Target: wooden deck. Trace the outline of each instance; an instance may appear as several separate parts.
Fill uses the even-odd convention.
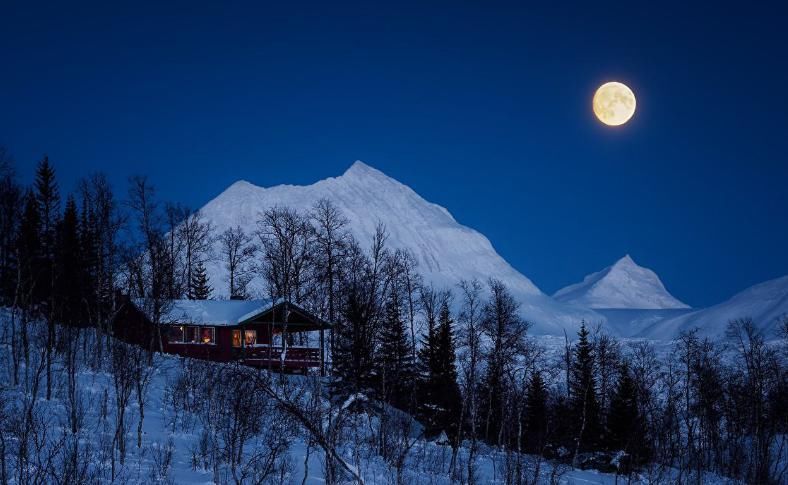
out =
[[[271,347],[263,345],[257,345],[253,347],[242,349],[239,354],[239,358],[243,363],[257,367],[276,369],[283,367],[290,370],[313,368],[320,367],[320,348],[288,347],[282,360],[284,349],[279,346]]]

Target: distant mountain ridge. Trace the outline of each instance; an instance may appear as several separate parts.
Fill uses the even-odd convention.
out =
[[[670,309],[689,308],[689,306],[677,299],[667,291],[657,274],[650,269],[637,265],[628,253],[612,265],[600,271],[587,275],[582,282],[570,285],[557,291],[553,296],[557,300],[596,309]]]
[[[240,224],[249,234],[255,231],[260,214],[274,206],[285,206],[305,212],[323,197],[331,200],[349,221],[349,229],[363,247],[369,248],[378,222],[383,222],[389,235],[387,246],[412,250],[426,283],[437,287],[454,289],[460,280],[476,278],[484,283],[491,276],[504,282],[520,305],[522,317],[533,323],[531,334],[563,335],[565,330],[572,337],[582,320],[590,324],[603,323],[617,336],[672,340],[682,330],[700,325],[704,334],[722,336],[729,319],[749,316],[769,330],[780,315],[788,313],[788,276],[753,286],[727,301],[704,310],[694,310],[668,292],[655,272],[638,265],[628,254],[612,265],[556,292],[552,297],[545,294],[528,278],[516,270],[499,255],[484,235],[457,222],[447,209],[425,200],[409,187],[358,160],[340,176],[328,178],[309,185],[281,185],[265,188],[243,180],[234,183],[201,209],[203,216],[212,223],[217,233]],[[227,298],[227,274],[221,262],[214,260],[205,264],[216,297]],[[253,298],[262,296],[262,281],[253,280],[251,288]]]
[[[635,336],[656,339],[673,338],[683,331],[698,329],[699,336],[717,339],[724,338],[729,321],[734,319],[751,318],[767,339],[774,339],[778,337],[780,321],[788,316],[788,275],[757,284],[738,293],[729,299],[719,304],[675,317],[666,319],[640,332]]]
[[[349,229],[364,248],[369,248],[378,222],[384,223],[389,236],[388,247],[410,249],[418,261],[418,270],[428,282],[440,288],[455,288],[459,280],[476,278],[483,282],[493,276],[504,282],[520,304],[522,316],[533,323],[532,333],[561,334],[565,328],[572,334],[583,319],[587,321],[604,319],[592,310],[558,302],[542,292],[532,281],[509,265],[495,250],[489,240],[482,234],[457,222],[445,208],[427,201],[410,188],[360,161],[356,161],[344,174],[304,186],[282,185],[266,188],[243,181],[237,181],[201,209],[203,216],[213,224],[218,233],[238,224],[251,234],[255,229],[259,214],[276,205],[307,211],[322,197],[331,200],[349,221]],[[220,262],[214,261],[205,265],[217,296],[226,297],[226,272]],[[261,282],[254,281],[252,291],[261,292]]]

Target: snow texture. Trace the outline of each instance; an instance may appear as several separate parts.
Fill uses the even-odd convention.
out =
[[[211,222],[218,233],[239,225],[251,234],[257,229],[257,222],[264,211],[275,206],[285,206],[304,212],[310,210],[319,199],[330,199],[349,221],[349,229],[363,247],[369,248],[378,223],[383,223],[388,233],[387,247],[410,250],[418,261],[418,271],[425,277],[425,282],[439,288],[455,288],[459,280],[498,278],[506,285],[521,306],[521,315],[533,324],[530,333],[540,335],[574,335],[581,321],[603,324],[613,335],[670,340],[683,330],[699,326],[703,335],[722,336],[730,319],[748,316],[769,330],[778,317],[788,312],[788,276],[757,285],[716,306],[696,312],[669,293],[655,272],[638,265],[628,254],[609,267],[585,277],[583,281],[560,290],[551,297],[545,294],[528,278],[516,270],[499,255],[485,236],[457,222],[445,208],[429,202],[408,187],[358,160],[341,176],[326,179],[307,186],[283,185],[266,188],[244,181],[236,182],[200,209],[206,220]],[[227,297],[227,272],[220,260],[214,258],[206,266],[216,297]],[[254,279],[249,287],[253,297],[264,296],[262,281]],[[218,241],[214,253],[219,253]]]
[[[217,233],[240,224],[248,234],[255,231],[260,214],[273,206],[283,206],[306,212],[322,197],[331,200],[349,221],[349,228],[363,247],[369,248],[378,223],[382,221],[388,233],[388,247],[411,250],[418,262],[418,271],[437,288],[455,288],[459,280],[476,278],[483,282],[492,276],[503,281],[521,305],[522,316],[534,324],[531,331],[540,334],[561,334],[565,328],[572,334],[582,320],[596,320],[603,318],[592,310],[556,301],[543,293],[525,276],[513,268],[497,253],[488,239],[480,233],[457,222],[445,208],[429,202],[408,187],[360,161],[356,161],[343,175],[323,180],[308,186],[281,185],[268,188],[260,187],[245,181],[236,182],[201,209],[203,216],[214,225]],[[227,297],[227,273],[220,261],[212,261],[206,267],[217,296]],[[250,288],[254,295],[262,295],[262,283],[255,279]]]
[[[723,339],[727,326],[731,320],[743,318],[751,318],[768,339],[777,338],[778,325],[781,319],[788,316],[788,275],[755,285],[735,295],[727,301],[711,307],[664,320],[643,331],[637,336],[654,339],[675,338],[680,332],[697,328],[700,336]]]
[[[553,295],[555,299],[564,302],[569,302],[595,309],[674,309],[689,308],[689,306],[672,296],[666,289],[656,273],[649,269],[638,265],[630,256],[626,255],[611,266],[586,276],[583,281],[566,287],[558,291]]]
[[[162,316],[162,322],[170,324],[208,324],[218,326],[227,326],[236,325],[270,308],[271,300],[173,300],[171,305]]]
[[[140,418],[139,405],[133,397],[125,411],[127,450],[125,466],[118,464],[115,483],[144,484],[153,483],[198,484],[233,483],[225,462],[220,466],[217,475],[205,467],[197,456],[205,430],[199,417],[185,409],[173,407],[173,392],[179,377],[190,360],[166,354],[155,354],[153,364],[153,373],[146,394],[141,446],[136,446],[136,431]],[[81,418],[80,445],[99,453],[112,446],[116,410],[113,375],[103,370],[93,371],[80,361],[80,368],[76,374],[77,395],[87,405]],[[397,472],[376,453],[370,431],[380,425],[373,416],[359,414],[336,449],[340,455],[369,485],[394,483]],[[429,485],[453,483],[449,467],[452,451],[450,446],[417,438],[404,465],[403,483]],[[326,483],[323,473],[324,453],[313,445],[307,457],[307,435],[300,427],[285,453],[291,468],[279,479],[268,483],[301,484],[316,485]],[[554,477],[561,484],[612,484],[621,482],[622,477],[593,470],[573,469],[531,456],[524,456],[526,466],[536,476],[535,466],[539,462],[538,483],[551,483]],[[501,473],[506,460],[511,458],[498,449],[479,443],[475,460],[478,483],[505,483]],[[52,437],[68,434],[68,406],[57,389],[51,400],[37,399],[38,410],[50,427]],[[95,483],[109,483],[109,458],[92,462],[88,468],[101,477]],[[0,335],[7,335],[10,316],[8,310],[0,308]],[[254,448],[266,446],[255,436],[249,440],[243,451],[247,460]],[[52,368],[59,382],[66,382],[65,366],[60,362]],[[8,388],[4,397],[21,400],[25,398],[18,389]],[[9,362],[10,346],[0,345],[0,361]],[[366,395],[358,394],[348,399],[344,406],[348,406],[354,401],[367,401]],[[468,449],[463,445],[459,450],[460,464],[467,460]],[[635,483],[655,483],[646,476],[636,477]],[[299,376],[287,376],[294,383],[304,380]],[[355,448],[352,439],[355,435],[361,448]],[[322,406],[328,406],[327,401],[321,398]],[[218,371],[223,364],[214,364]]]
[[[644,332],[654,330],[663,321],[682,315],[693,312],[693,309],[685,308],[681,309],[595,309],[606,318],[602,323],[604,330],[610,335],[623,338],[631,338],[640,335]],[[672,335],[666,335],[665,338],[672,339]]]

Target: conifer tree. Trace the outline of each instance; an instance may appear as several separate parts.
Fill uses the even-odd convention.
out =
[[[332,385],[334,393],[341,396],[347,396],[359,392],[363,392],[370,388],[373,380],[373,357],[374,337],[368,305],[369,300],[360,287],[351,287],[342,304],[341,319],[335,329],[336,346],[332,358],[336,377]]]
[[[13,163],[4,148],[0,146],[0,305],[13,305],[17,272],[17,263],[15,247],[15,241],[17,234],[19,221],[23,207],[23,194],[16,180]]]
[[[418,352],[419,364],[419,369],[422,379],[427,380],[436,372],[437,364],[436,358],[437,340],[437,295],[432,289],[426,289],[422,295],[422,304],[425,308],[426,317],[425,321],[427,328],[425,333],[421,341],[421,347]]]
[[[609,448],[617,450],[625,449],[638,414],[637,403],[636,389],[627,365],[625,362],[622,366],[621,373],[615,393],[611,402],[611,407],[608,419],[608,429],[609,427],[608,442]]]
[[[599,408],[594,370],[594,358],[593,347],[589,339],[589,332],[583,322],[578,333],[579,339],[575,347],[574,358],[572,365],[570,388],[570,405],[574,430],[575,450],[574,454],[591,449],[597,445],[600,439]]]
[[[36,200],[33,191],[28,191],[24,198],[24,207],[15,244],[19,269],[19,290],[20,304],[27,309],[35,303],[35,289],[41,277],[41,248],[39,236],[40,232],[40,219]]]
[[[540,453],[544,446],[546,437],[548,420],[547,399],[547,389],[539,371],[533,371],[528,386],[526,397],[524,422],[525,434],[525,451],[529,453]]]
[[[377,367],[376,374],[380,398],[401,409],[406,409],[410,406],[413,395],[416,373],[406,327],[402,317],[400,299],[396,291],[392,290],[386,303],[386,314],[380,334],[380,344],[377,354]]]
[[[47,381],[46,396],[47,400],[51,399],[52,390],[51,369],[52,359],[55,343],[55,313],[56,309],[55,292],[56,236],[57,228],[60,215],[60,198],[54,170],[46,156],[38,165],[35,179],[36,201],[38,206],[40,225],[40,238],[42,262],[42,277],[35,287],[38,291],[38,300],[47,304],[47,318],[48,332],[46,360],[46,371]]]
[[[116,237],[125,223],[125,217],[120,215],[111,186],[103,174],[98,173],[83,179],[79,182],[80,228],[80,244],[82,251],[83,276],[85,280],[83,285],[84,301],[82,307],[84,323],[98,326],[102,334],[106,330],[109,318],[113,312],[114,289],[118,282],[116,275],[119,268],[122,254]],[[102,348],[98,348],[97,362],[101,358]],[[136,254],[136,249],[130,252]]]
[[[436,340],[436,387],[438,394],[437,402],[439,406],[438,416],[436,420],[441,429],[446,432],[451,439],[458,434],[458,418],[460,410],[461,396],[457,380],[456,351],[452,320],[447,297],[443,299],[439,316],[439,322]]]
[[[420,354],[422,365],[420,411],[420,415],[426,426],[428,435],[436,435],[441,432],[445,432],[450,439],[456,436],[458,429],[459,408],[461,404],[461,396],[457,380],[456,355],[452,320],[448,302],[448,296],[444,296],[440,305],[437,323],[434,315],[429,315],[427,320],[428,328]]]
[[[628,365],[625,361],[621,366],[620,376],[615,393],[611,401],[610,410],[607,421],[608,432],[606,437],[607,448],[613,451],[624,450],[631,458],[628,463],[635,464],[642,463],[647,456],[646,435],[646,426],[639,407],[637,387]]]
[[[437,356],[437,297],[436,292],[430,288],[422,289],[422,305],[425,315],[427,329],[421,341],[421,347],[418,354],[419,388],[419,417],[425,425],[427,435],[430,436],[439,431],[435,422],[435,415],[437,391],[435,387],[435,377],[438,371]]]
[[[59,222],[57,230],[55,270],[56,274],[56,283],[55,288],[58,306],[57,316],[60,323],[67,325],[76,325],[80,323],[80,306],[83,296],[81,291],[84,280],[81,273],[84,267],[82,263],[78,216],[75,201],[70,196],[67,202],[63,217]]]
[[[44,274],[44,281],[38,285],[40,299],[53,306],[51,299],[53,295],[55,274],[54,274],[57,228],[60,215],[60,198],[59,191],[55,177],[55,172],[46,155],[38,165],[34,186],[35,194],[39,215],[39,235],[42,254],[42,270]]]
[[[202,261],[199,261],[193,271],[189,289],[189,299],[196,300],[205,300],[211,297],[212,288],[209,285],[208,277],[206,271],[206,269]]]

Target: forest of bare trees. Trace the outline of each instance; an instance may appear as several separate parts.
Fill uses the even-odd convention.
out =
[[[380,224],[367,248],[352,235],[347,218],[328,200],[321,200],[307,213],[276,206],[259,215],[253,231],[236,226],[219,234],[200,212],[163,202],[147,178],[133,177],[121,198],[100,173],[83,179],[74,193],[61,195],[54,166],[44,157],[31,187],[19,185],[10,154],[0,149],[0,305],[3,309],[0,403],[0,483],[80,483],[131,480],[126,460],[130,448],[144,449],[144,421],[158,373],[161,331],[147,347],[136,347],[114,340],[109,323],[121,293],[140,301],[151,322],[159,327],[172,299],[211,299],[219,288],[232,299],[267,298],[295,303],[335,325],[320,337],[327,368],[298,380],[243,366],[183,359],[163,389],[173,433],[201,430],[190,451],[193,467],[208,470],[219,483],[280,483],[293,474],[287,451],[297,435],[305,439],[307,468],[311,452],[325,456],[322,474],[328,483],[362,482],[358,458],[363,451],[383,458],[397,483],[406,483],[405,468],[418,458],[417,440],[435,440],[449,452],[444,466],[453,482],[479,483],[478,453],[492,449],[505,456],[497,475],[507,484],[537,483],[542,464],[597,469],[631,478],[700,483],[707,472],[749,483],[785,483],[788,478],[788,319],[782,322],[780,335],[764,335],[750,319],[732,320],[725,336],[713,342],[686,331],[666,350],[651,342],[616,340],[595,324],[582,322],[561,348],[547,347],[531,335],[516,300],[500,280],[460,281],[453,288],[433,288],[422,280],[410,249],[389,247],[386,228]],[[147,479],[166,480],[173,450],[165,444],[147,452],[153,463]],[[103,396],[90,401],[79,377],[88,371],[108,376]],[[54,423],[49,408],[53,401],[67,408],[67,423]],[[102,416],[100,432],[87,428],[85,415],[93,408]],[[212,281],[204,267],[218,261],[227,277]]]

